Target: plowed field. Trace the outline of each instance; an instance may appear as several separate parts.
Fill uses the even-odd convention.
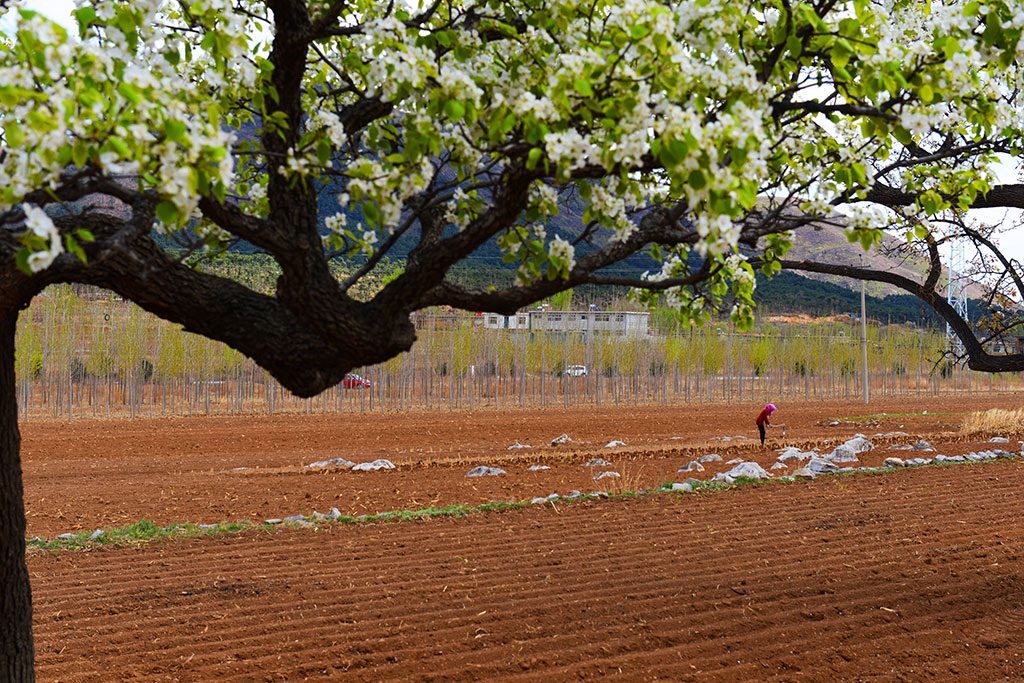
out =
[[[262,530],[121,548],[29,553],[36,613],[37,668],[40,680],[555,680],[617,677],[627,680],[1019,680],[1024,672],[1024,526],[1019,521],[1024,472],[1019,461],[1001,461],[733,488],[710,494],[667,494],[546,504],[455,519]],[[860,463],[878,465],[893,445],[924,437],[949,456],[981,447],[957,432],[965,410],[1020,406],[1020,396],[984,396],[953,400],[781,405],[770,448],[725,436],[752,435],[757,406],[642,407],[510,412],[27,423],[23,428],[29,536],[120,525],[146,518],[160,524],[280,517],[336,507],[350,514],[494,500],[522,500],[555,492],[641,489],[688,476],[675,471],[696,455],[713,452],[771,465],[779,445],[826,446],[865,432],[877,445]],[[306,468],[309,463],[336,457],[361,462],[388,457],[398,469],[376,472]],[[478,464],[501,466],[506,475],[467,480],[464,473]],[[613,464],[595,469],[582,464],[599,455]],[[563,432],[574,441],[554,448],[546,444]],[[617,470],[619,478],[593,480],[599,470]],[[699,479],[730,467],[716,462]],[[533,463],[549,464],[551,470],[527,472]],[[899,429],[907,437],[874,437]],[[535,448],[509,450],[517,441]]]

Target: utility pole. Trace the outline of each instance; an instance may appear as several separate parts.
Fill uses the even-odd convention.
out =
[[[863,376],[863,401],[865,405],[869,403],[868,355],[868,344],[866,332],[866,304],[865,283],[862,279],[861,284],[861,312],[862,332]]]
[[[967,269],[964,241],[954,238],[950,240],[949,270],[949,282],[947,292],[947,302],[964,320],[968,320],[966,289],[964,285],[965,273]],[[954,356],[955,363],[964,355],[964,345],[947,322],[946,331],[947,339],[950,349]]]

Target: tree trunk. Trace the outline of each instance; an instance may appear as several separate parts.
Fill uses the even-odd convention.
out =
[[[26,524],[24,511],[18,423],[14,353],[17,311],[0,310],[0,680],[22,683],[34,681],[34,658],[31,593],[25,558],[26,546],[25,542]]]

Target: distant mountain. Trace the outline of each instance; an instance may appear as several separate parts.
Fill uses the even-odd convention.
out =
[[[899,247],[905,243],[902,238],[890,235],[883,238],[883,243],[865,252],[858,242],[849,243],[843,228],[830,225],[817,225],[796,230],[793,246],[786,258],[795,261],[806,260],[845,265],[865,266],[874,270],[892,272],[919,282],[923,281],[929,267],[925,260],[917,256],[900,255]],[[844,277],[812,273],[800,273],[805,277],[849,289],[860,290],[860,282]],[[868,282],[865,287],[868,293],[875,296],[904,295],[905,291],[894,286],[876,282]],[[968,298],[981,298],[984,294],[980,285],[970,284],[967,289]],[[940,282],[940,288],[944,287],[945,282]]]

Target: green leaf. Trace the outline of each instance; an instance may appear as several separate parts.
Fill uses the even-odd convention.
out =
[[[66,251],[76,255],[82,263],[87,263],[87,257],[84,250],[75,239],[73,235],[67,234],[65,237],[65,241]]]
[[[377,206],[371,202],[364,202],[361,207],[364,217],[370,226],[376,226],[380,220],[380,215]]]
[[[332,151],[330,143],[325,139],[320,139],[317,143],[316,153],[318,161],[322,166],[327,164],[330,159]]]
[[[529,151],[526,164],[527,169],[535,169],[543,154],[543,150],[537,147],[534,147]]]
[[[176,225],[178,221],[179,212],[175,204],[169,201],[165,200],[158,203],[156,207],[156,212],[157,216],[162,223],[168,226]]]
[[[117,85],[117,90],[123,97],[134,105],[138,105],[143,101],[143,97],[135,87],[123,81]]]
[[[875,235],[874,231],[868,230],[860,231],[860,240],[862,248],[866,251],[870,249],[870,248],[874,242]]]
[[[27,275],[31,275],[32,273],[28,260],[31,252],[27,247],[21,247],[16,254],[15,259],[16,267]]]
[[[447,116],[453,121],[458,121],[462,119],[466,111],[465,106],[460,102],[456,100],[447,100],[444,106],[444,110]]]
[[[165,120],[164,129],[165,135],[168,140],[172,142],[182,142],[187,131],[187,125],[182,121],[171,119]]]
[[[72,148],[72,160],[75,165],[80,168],[84,166],[88,157],[88,147],[81,141],[76,141]]]
[[[704,187],[707,181],[703,171],[699,169],[693,169],[688,177],[688,184],[694,189],[698,190]]]
[[[904,145],[910,145],[913,141],[912,134],[906,129],[900,126],[895,126],[893,129],[892,134],[898,141]]]
[[[579,77],[574,82],[574,89],[580,94],[586,97],[593,97],[593,91],[589,80],[583,77]]]
[[[96,12],[94,8],[86,6],[77,9],[72,12],[75,16],[80,26],[84,28],[86,26],[92,23],[96,18]]]
[[[130,154],[130,149],[126,143],[122,139],[115,137],[108,138],[108,143],[119,156],[126,159]]]
[[[19,148],[23,146],[25,141],[25,135],[19,124],[15,121],[12,120],[5,125],[5,140],[8,147],[13,148]]]
[[[832,63],[836,66],[842,68],[846,67],[852,54],[854,54],[854,50],[850,43],[843,38],[839,38],[833,45],[831,52]]]
[[[648,26],[641,24],[636,24],[631,27],[630,32],[631,37],[635,40],[641,40],[650,34],[651,30]]]

